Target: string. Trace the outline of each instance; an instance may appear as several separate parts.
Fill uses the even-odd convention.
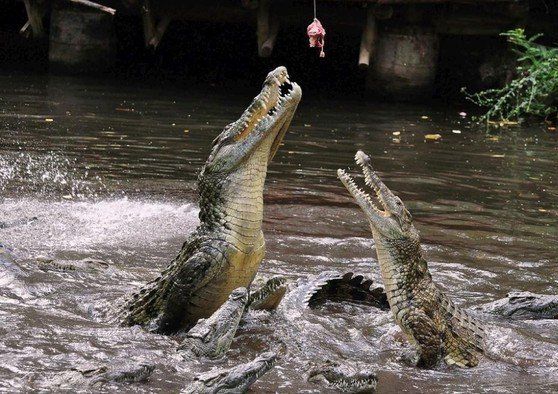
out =
[[[316,0],[313,0],[314,15],[314,19],[317,19],[316,4]]]

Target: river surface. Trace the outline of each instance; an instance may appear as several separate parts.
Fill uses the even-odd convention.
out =
[[[242,324],[226,360],[214,362],[184,362],[176,353],[177,340],[131,328],[121,328],[102,320],[94,311],[113,304],[155,276],[176,255],[185,239],[197,224],[196,177],[209,152],[211,142],[226,124],[236,119],[259,89],[232,94],[212,87],[190,89],[130,86],[123,82],[94,81],[48,77],[2,76],[0,80],[0,226],[0,240],[11,248],[19,268],[15,280],[0,289],[0,391],[12,392],[48,388],[52,374],[86,363],[154,362],[157,366],[149,382],[112,387],[124,391],[177,392],[191,380],[194,373],[247,361],[266,349],[280,349],[280,363],[253,386],[254,392],[328,392],[322,387],[305,381],[304,372],[313,364],[327,359],[357,362],[378,372],[378,392],[557,392],[558,386],[558,321],[505,321],[489,317],[488,354],[477,368],[467,370],[442,366],[432,371],[419,370],[405,361],[412,348],[404,341],[390,314],[370,307],[349,304],[329,305],[300,314],[285,310],[275,313],[251,313]],[[421,234],[425,254],[435,281],[459,304],[470,307],[500,298],[513,289],[558,294],[558,137],[538,127],[509,129],[491,136],[459,114],[461,108],[378,104],[362,101],[303,98],[289,133],[269,169],[266,189],[264,230],[268,252],[260,270],[266,274],[284,274],[292,281],[330,269],[366,273],[379,281],[377,262],[369,229],[361,212],[336,177],[337,168],[354,168],[353,156],[358,148],[367,152],[387,185],[404,199]],[[54,259],[63,263],[81,262],[83,269],[65,272],[40,270],[39,258]],[[441,133],[440,141],[425,141],[424,134]],[[83,259],[98,259],[106,264],[86,264]]]

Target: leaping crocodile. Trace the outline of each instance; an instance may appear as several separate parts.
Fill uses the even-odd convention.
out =
[[[367,217],[374,238],[379,265],[389,304],[396,321],[409,338],[417,346],[419,355],[418,366],[427,368],[434,367],[442,356],[448,365],[456,365],[462,367],[475,367],[479,362],[477,354],[484,351],[484,330],[481,323],[453,303],[451,299],[443,293],[433,281],[426,262],[422,256],[419,233],[413,224],[411,215],[401,200],[386,187],[372,168],[369,157],[363,151],[358,151],[354,159],[362,169],[366,185],[374,191],[379,203],[375,203],[370,195],[358,187],[353,179],[343,170],[338,170],[338,176]]]
[[[223,304],[234,289],[241,287],[249,287],[264,256],[265,244],[261,227],[263,216],[263,190],[268,164],[275,154],[290,124],[301,97],[301,89],[296,83],[290,82],[286,67],[279,67],[268,74],[259,94],[236,122],[230,123],[214,141],[212,151],[198,178],[200,217],[200,224],[183,246],[179,254],[162,273],[160,277],[146,285],[125,304],[123,325],[141,325],[153,332],[169,334],[182,329],[189,329],[201,318],[207,318]]]

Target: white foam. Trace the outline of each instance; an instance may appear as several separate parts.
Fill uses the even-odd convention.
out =
[[[197,215],[198,210],[195,204],[163,201],[151,201],[123,198],[95,201],[73,201],[51,202],[28,198],[4,200],[0,207],[0,217],[9,222],[26,217],[37,217],[36,221],[23,225],[0,230],[0,239],[17,250],[25,250],[34,254],[48,254],[55,251],[101,252],[106,249],[145,249],[163,244],[183,242],[198,223]]]

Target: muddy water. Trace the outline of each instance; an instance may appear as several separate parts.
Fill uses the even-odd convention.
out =
[[[442,367],[430,372],[416,369],[406,361],[411,351],[388,314],[372,308],[350,305],[332,305],[302,314],[284,309],[275,314],[255,313],[246,317],[227,359],[217,362],[183,362],[175,353],[176,342],[171,338],[148,334],[137,328],[119,328],[102,321],[98,312],[153,277],[173,258],[197,223],[195,178],[208,153],[211,141],[228,122],[234,121],[257,90],[233,95],[212,89],[184,91],[170,89],[131,87],[119,82],[17,77],[0,77],[0,240],[11,248],[19,269],[0,291],[0,392],[48,388],[53,374],[84,363],[118,363],[150,361],[158,366],[148,383],[117,387],[123,391],[177,391],[191,379],[193,373],[248,360],[267,348],[278,349],[283,357],[277,366],[254,386],[255,392],[319,392],[325,389],[304,381],[304,371],[314,362],[327,359],[356,361],[379,372],[378,392],[548,392],[558,390],[558,324],[553,321],[515,322],[492,320],[489,331],[489,354],[476,369],[466,370]],[[387,184],[402,197],[414,216],[434,278],[459,304],[469,307],[504,296],[510,290],[558,293],[558,176],[556,170],[557,138],[538,129],[514,129],[493,137],[471,125],[458,108],[446,109],[304,98],[285,142],[270,168],[267,182],[265,225],[268,252],[261,271],[284,274],[293,280],[329,269],[367,273],[378,280],[378,269],[370,233],[360,212],[335,176],[336,168],[352,166],[354,152],[360,148],[369,153]],[[80,261],[81,270],[63,272],[41,271],[35,259],[42,257],[69,263]],[[441,133],[440,142],[424,142],[426,133]],[[100,259],[108,265],[86,264],[83,259]]]

